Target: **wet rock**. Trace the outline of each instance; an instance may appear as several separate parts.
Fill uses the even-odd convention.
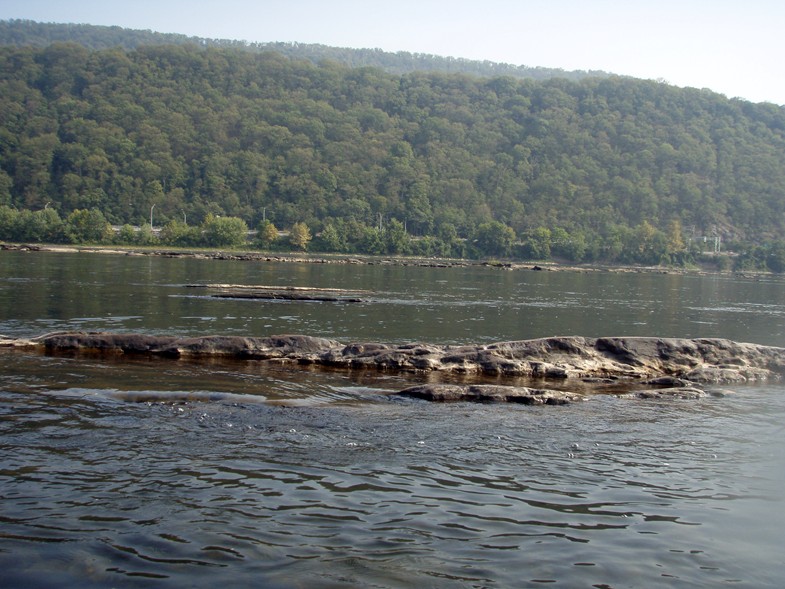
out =
[[[684,374],[684,378],[690,381],[695,382],[717,384],[724,384],[754,382],[767,380],[771,375],[769,370],[765,368],[751,367],[719,366],[706,365],[702,365]]]
[[[140,334],[91,333],[76,332],[45,335],[39,339],[45,350],[49,351],[66,352],[73,351],[124,354],[142,354],[159,353],[168,346],[177,341],[177,337],[167,336],[156,336]]]
[[[678,378],[671,376],[663,376],[646,380],[643,384],[650,385],[665,387],[680,387],[689,386],[690,382],[687,380]]]
[[[684,387],[677,387],[634,391],[620,396],[623,397],[630,397],[640,399],[699,399],[708,396],[707,392],[699,388],[683,386]]]
[[[236,336],[215,336],[193,337],[158,336],[141,334],[122,334],[95,332],[75,332],[45,335],[30,342],[41,346],[48,352],[106,353],[135,355],[144,354],[177,358],[184,357],[229,357],[239,359],[272,359],[281,358],[302,361],[318,361],[322,352],[326,349],[341,345],[336,341],[323,338],[299,335],[284,335],[259,338]]]
[[[364,299],[357,297],[353,297],[322,294],[308,294],[293,292],[231,292],[229,293],[218,293],[210,295],[212,298],[235,299],[264,300],[308,301],[315,302],[334,302],[357,303],[364,302]]]
[[[398,346],[376,343],[353,343],[346,346],[326,350],[321,356],[319,361],[323,364],[336,367],[357,368],[368,368],[382,370],[407,371],[431,371],[441,369],[441,356],[443,356],[443,349],[436,346],[430,346],[422,344],[409,344]]]
[[[722,398],[734,394],[735,391],[728,389],[721,389],[711,388],[704,391],[708,396],[716,398]]]
[[[279,359],[293,360],[301,362],[319,362],[323,351],[340,345],[336,340],[300,335],[282,335],[260,338],[233,336],[211,336],[179,339],[171,343],[160,352],[165,355],[177,357],[190,356],[221,356],[242,359],[268,360]]]
[[[426,384],[405,389],[393,394],[400,396],[420,399],[435,402],[459,402],[498,403],[502,402],[532,405],[562,405],[585,399],[582,395],[575,393],[546,389],[497,385]]]
[[[277,361],[320,365],[338,368],[406,372],[432,372],[467,375],[490,375],[500,378],[523,378],[546,382],[576,380],[585,386],[591,383],[644,383],[659,391],[694,387],[695,383],[713,384],[755,382],[780,377],[785,371],[785,348],[735,342],[723,339],[692,339],[641,337],[617,338],[555,337],[497,343],[488,345],[442,346],[419,343],[399,345],[357,342],[346,344],[331,339],[300,335],[287,335],[264,337],[221,336],[185,337],[85,332],[49,334],[31,339],[0,338],[0,348],[40,348],[50,353],[148,354],[174,358],[187,357],[210,357]],[[491,397],[492,388],[456,393],[462,396],[482,394]],[[500,394],[509,395],[509,387]]]

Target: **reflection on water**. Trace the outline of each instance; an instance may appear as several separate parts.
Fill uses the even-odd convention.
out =
[[[782,279],[769,278],[757,280],[720,276],[513,271],[484,267],[447,268],[246,262],[79,254],[0,252],[0,334],[27,336],[49,331],[71,329],[133,331],[195,335],[222,333],[252,335],[300,333],[351,341],[478,343],[560,335],[608,336],[657,335],[670,337],[720,337],[778,346],[785,342],[785,290]],[[213,299],[185,285],[210,283],[317,287],[370,291],[366,301],[358,304],[257,300]]]
[[[196,372],[199,388],[181,389],[193,367],[178,362],[117,364],[11,354],[3,357],[6,369],[0,381],[0,561],[6,586],[61,587],[152,586],[377,587],[512,587],[551,584],[570,587],[709,586],[777,587],[785,573],[783,487],[785,480],[785,389],[777,386],[743,388],[734,396],[696,401],[644,402],[605,396],[567,407],[436,405],[384,396],[380,391],[396,385],[324,371],[289,372],[284,370]]]
[[[0,360],[0,586],[6,587],[347,587],[715,587],[779,588],[784,577],[785,386],[741,387],[735,395],[691,401],[642,401],[603,396],[565,407],[435,404],[388,397],[384,392],[405,387],[413,376],[296,368],[272,364],[51,357],[1,351]],[[62,329],[94,329],[190,335],[303,333],[350,341],[473,343],[556,335],[608,335],[717,336],[778,346],[785,340],[785,292],[779,279],[752,281],[727,277],[510,272],[489,268],[432,269],[404,267],[280,264],[65,254],[0,253],[0,334],[26,336]],[[367,302],[358,305],[224,300],[196,296],[183,285],[195,283],[311,286],[373,291]]]

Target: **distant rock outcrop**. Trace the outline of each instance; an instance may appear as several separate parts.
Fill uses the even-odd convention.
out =
[[[735,342],[725,339],[691,339],[644,337],[555,337],[480,345],[446,346],[423,344],[342,343],[331,339],[300,335],[260,337],[223,336],[184,337],[92,332],[70,332],[49,334],[30,339],[0,338],[0,346],[36,349],[49,353],[152,355],[173,358],[224,358],[285,362],[348,369],[372,369],[382,371],[427,372],[498,377],[498,385],[429,384],[398,391],[400,395],[436,401],[467,400],[483,402],[513,402],[535,404],[562,404],[583,398],[582,392],[571,392],[561,389],[589,390],[613,384],[628,386],[627,393],[641,398],[696,397],[706,394],[699,385],[754,382],[781,377],[785,372],[785,348]],[[558,390],[523,387],[511,381],[507,387],[503,380],[524,379],[545,383],[559,383]]]
[[[208,289],[209,296],[213,298],[247,299],[256,300],[312,301],[317,302],[338,302],[357,303],[365,301],[358,295],[367,291],[305,287],[283,286],[248,285],[200,284],[185,285],[190,288],[197,288]]]

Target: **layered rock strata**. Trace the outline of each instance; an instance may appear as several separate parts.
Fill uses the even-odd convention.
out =
[[[226,358],[319,365],[334,368],[495,376],[504,381],[506,377],[531,379],[560,384],[559,389],[568,388],[570,382],[595,383],[599,386],[610,382],[631,384],[635,395],[646,397],[646,390],[659,391],[648,396],[700,396],[704,384],[756,382],[781,377],[785,372],[785,348],[735,342],[725,339],[691,339],[644,337],[556,337],[468,346],[444,346],[424,344],[341,343],[331,339],[300,335],[260,337],[223,336],[185,337],[93,332],[70,332],[49,334],[30,339],[0,338],[0,346],[36,349],[49,353],[74,353],[150,355],[174,358]],[[542,404],[558,404],[575,400],[581,395],[560,390],[497,385],[457,385],[435,384],[399,391],[402,395],[433,400],[472,400],[484,402],[503,401]]]

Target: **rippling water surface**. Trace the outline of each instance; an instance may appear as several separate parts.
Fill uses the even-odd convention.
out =
[[[0,587],[467,587],[781,587],[785,572],[785,387],[778,383],[738,387],[726,397],[689,401],[644,401],[602,396],[564,407],[432,404],[387,395],[411,382],[401,375],[297,369],[259,363],[190,364],[186,362],[57,357],[2,351],[0,363]],[[294,326],[293,331],[360,339],[380,329],[379,341],[402,340],[405,317],[413,339],[446,341],[510,339],[516,330],[542,335],[547,324],[527,314],[540,303],[552,314],[580,315],[580,301],[595,300],[596,308],[582,313],[619,311],[609,320],[613,332],[629,329],[651,315],[679,336],[722,321],[751,340],[775,340],[782,323],[782,293],[762,301],[760,291],[781,292],[758,283],[750,302],[728,294],[728,283],[666,276],[627,277],[613,289],[592,285],[560,275],[554,292],[530,275],[470,270],[462,283],[457,273],[435,273],[445,284],[417,280],[419,269],[384,270],[390,278],[372,286],[379,298],[359,307],[207,300],[187,297],[177,285],[188,281],[178,261],[100,259],[82,270],[50,267],[52,286],[38,269],[1,262],[5,286],[0,289],[0,332],[26,334],[83,323],[91,328],[188,333],[262,331],[261,322]],[[339,280],[358,289],[342,272],[325,269],[317,281],[312,269],[214,264],[218,278],[202,268],[199,280],[248,283],[253,268],[259,283],[298,283],[298,271],[315,287]],[[576,324],[576,330],[610,333],[601,319]],[[97,300],[79,303],[77,294],[91,280]],[[618,290],[624,285],[641,290],[635,300]],[[137,276],[136,287],[106,276]],[[683,304],[660,298],[676,288]],[[493,318],[497,311],[515,320],[513,327]],[[15,287],[42,295],[28,302]],[[471,321],[476,338],[464,337]],[[139,271],[150,263],[149,281]]]

